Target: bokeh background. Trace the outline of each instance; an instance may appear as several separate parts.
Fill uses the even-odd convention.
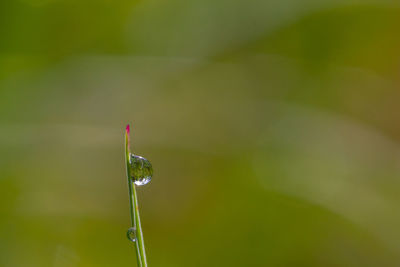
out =
[[[124,161],[124,126],[132,122],[133,151],[151,160],[155,175],[151,183],[138,189],[142,221],[149,266],[177,267],[200,266],[400,266],[400,34],[400,2],[384,0],[170,0],[117,0],[13,0],[0,3],[0,267],[71,267],[136,266],[133,244],[126,239],[126,231],[130,225],[128,199]]]

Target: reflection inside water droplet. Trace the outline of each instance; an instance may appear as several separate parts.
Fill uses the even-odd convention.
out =
[[[139,186],[144,185],[150,182],[151,179],[153,174],[153,171],[151,163],[146,159],[140,156],[137,156],[133,154],[130,154],[130,173],[131,177],[130,177],[135,184]]]
[[[130,241],[135,242],[136,240],[136,229],[134,227],[130,227],[132,228],[129,228],[127,232],[127,236]]]

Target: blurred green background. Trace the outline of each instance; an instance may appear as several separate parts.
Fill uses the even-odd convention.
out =
[[[400,266],[400,104],[400,2],[384,0],[242,0],[100,1],[54,0],[13,0],[0,3],[0,267],[69,267],[136,266],[134,247],[124,235],[130,224],[124,160],[124,126],[133,123],[132,139],[134,152],[151,160],[154,168],[153,182],[138,189],[143,229],[149,266],[177,267],[183,266]]]

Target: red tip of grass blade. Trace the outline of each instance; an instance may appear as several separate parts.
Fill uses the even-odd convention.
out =
[[[130,126],[131,125],[127,124],[126,129],[126,135],[128,148],[129,150],[130,142]]]

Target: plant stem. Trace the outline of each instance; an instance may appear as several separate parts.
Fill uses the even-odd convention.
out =
[[[147,267],[147,261],[145,251],[144,241],[139,212],[139,208],[137,198],[136,188],[134,183],[131,179],[130,170],[129,165],[130,167],[130,159],[131,155],[130,150],[130,140],[129,135],[130,129],[128,124],[126,129],[125,138],[125,150],[126,166],[129,192],[131,221],[131,225],[135,228],[135,241],[137,261],[139,267]]]

